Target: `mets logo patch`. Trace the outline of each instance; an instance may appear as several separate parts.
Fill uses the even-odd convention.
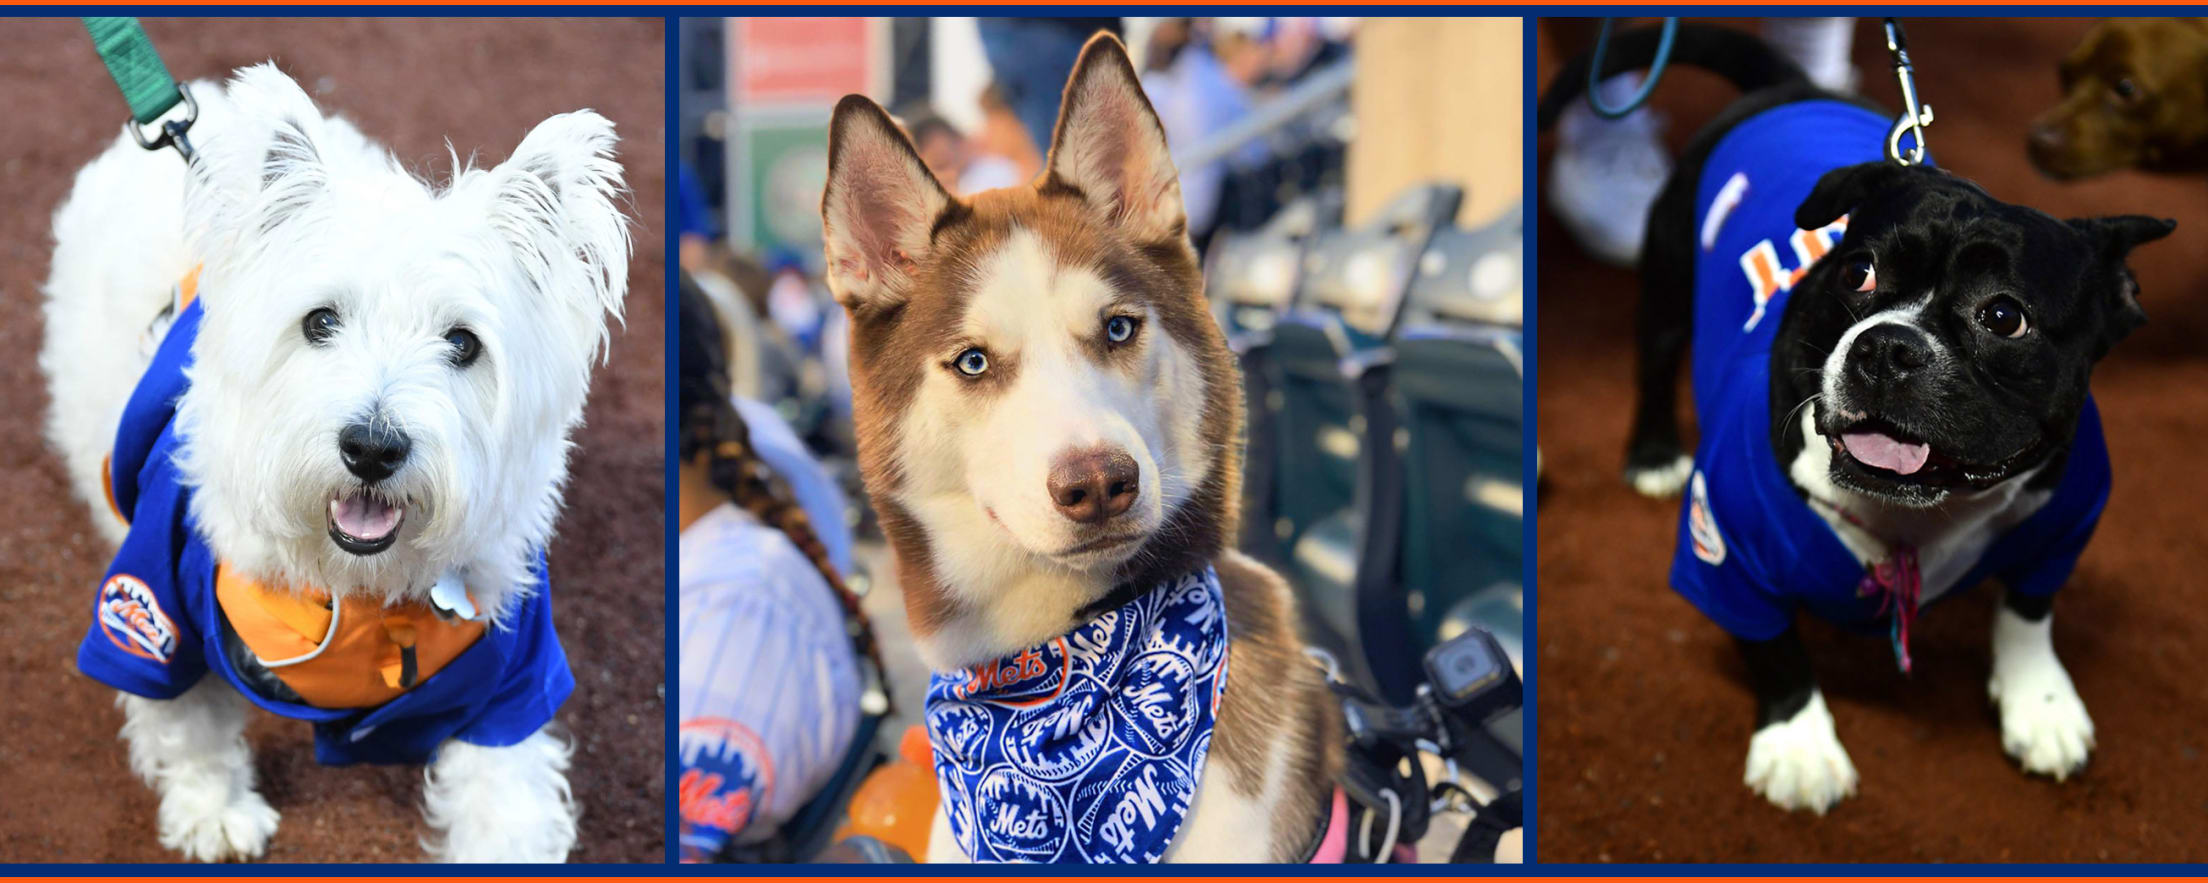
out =
[[[1169,581],[1059,638],[970,670],[934,675],[925,707],[945,814],[954,840],[974,861],[1141,863],[1160,861],[1185,819],[1206,758],[1227,675],[1228,631],[1218,577],[1208,569]]]
[[[682,770],[678,784],[678,809],[681,821],[680,838],[686,860],[709,861],[733,833],[743,830],[772,793],[774,774],[770,756],[754,732],[739,722],[718,718],[702,718],[684,722],[679,729],[678,744]]]
[[[103,632],[114,645],[132,655],[166,665],[174,655],[178,639],[176,627],[160,605],[154,593],[146,583],[131,575],[118,573],[109,578],[100,591],[97,603],[97,619]]]
[[[1693,473],[1690,484],[1690,496],[1687,524],[1694,553],[1699,559],[1713,566],[1723,565],[1726,555],[1726,548],[1709,501],[1703,472],[1698,469]]]

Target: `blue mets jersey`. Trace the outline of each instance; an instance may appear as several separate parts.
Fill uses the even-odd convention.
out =
[[[223,648],[224,614],[215,597],[218,562],[190,516],[190,493],[172,460],[179,442],[174,424],[175,406],[188,383],[185,373],[203,313],[195,301],[180,312],[126,406],[110,462],[112,500],[131,525],[96,595],[92,623],[78,653],[78,668],[87,675],[117,689],[156,700],[184,694],[212,669],[264,710],[314,724],[317,760],[323,764],[425,762],[447,738],[492,747],[517,744],[547,724],[575,685],[554,628],[544,559],[540,550],[532,572],[538,584],[510,615],[437,671],[385,703],[368,708],[325,708],[271,698],[246,683]]]
[[[1806,101],[1771,109],[1739,124],[1713,150],[1698,186],[1693,390],[1701,437],[1682,510],[1671,581],[1675,589],[1731,634],[1753,640],[1771,639],[1787,629],[1798,607],[1837,623],[1869,627],[1888,621],[1879,598],[1858,594],[1866,569],[1786,476],[1771,447],[1770,354],[1788,295],[1809,266],[1839,242],[1847,218],[1815,231],[1797,230],[1792,215],[1824,171],[1882,159],[1890,119],[1839,101]],[[1995,541],[1956,587],[1966,588],[1992,577],[2025,594],[2051,594],[2066,580],[2089,538],[2107,498],[2111,476],[2097,412],[2089,397],[2083,409],[2060,484],[2046,506]]]

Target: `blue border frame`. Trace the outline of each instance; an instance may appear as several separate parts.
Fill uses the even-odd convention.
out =
[[[1862,876],[1908,874],[1973,877],[2087,874],[2138,876],[2198,875],[2208,865],[2045,863],[1941,865],[1897,863],[1824,863],[1596,864],[1539,862],[1537,823],[1539,716],[1537,709],[1538,607],[1538,222],[1526,229],[1522,471],[1528,495],[1522,532],[1526,631],[1524,754],[1526,769],[1524,851],[1529,864],[1510,866],[1391,865],[1362,867],[1281,865],[1152,867],[1130,869],[1053,866],[1050,876],[1387,877],[1460,876],[1472,872],[1496,876]],[[664,746],[666,762],[665,864],[481,865],[452,868],[415,864],[253,864],[245,865],[0,863],[0,875],[237,877],[311,875],[333,877],[403,876],[576,877],[628,875],[840,877],[1037,876],[1031,867],[798,864],[733,874],[731,867],[678,865],[677,714],[672,696],[679,681],[679,652],[671,640],[665,642]],[[174,17],[317,17],[349,15],[451,17],[660,17],[664,26],[664,145],[666,170],[673,177],[678,154],[679,18],[742,14],[791,15],[819,13],[823,7],[621,5],[256,7],[252,6],[167,7],[124,4],[115,6],[61,5],[10,7],[0,18],[98,13]],[[1429,15],[1519,17],[1523,28],[1522,200],[1538,199],[1537,64],[1539,18],[1615,15],[1642,17],[1689,12],[1725,16],[1862,15],[1865,6],[1710,6],[1671,4],[1549,7],[1517,5],[1293,7],[1299,13],[1354,11],[1362,15]],[[832,8],[845,15],[1067,15],[1093,12],[1211,14],[1267,9],[1262,6],[1173,5],[985,6],[947,4],[930,7],[863,5]],[[1898,7],[1913,16],[1993,17],[2059,17],[2202,12],[2203,6],[2023,7],[1931,5]],[[677,441],[671,420],[665,437],[665,636],[679,634]],[[662,295],[670,308],[678,301],[679,231],[663,221],[667,267]],[[669,308],[663,329],[667,378],[677,370],[678,311]],[[664,383],[664,408],[670,416],[677,410],[676,385]]]

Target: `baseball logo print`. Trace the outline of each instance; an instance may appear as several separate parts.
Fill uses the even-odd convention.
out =
[[[1084,680],[1056,703],[1023,710],[1012,719],[1005,741],[1006,753],[1019,769],[1044,782],[1056,782],[1079,775],[1087,770],[1103,750],[1110,735],[1110,717],[1094,713],[1104,700],[1103,690]]]
[[[978,823],[983,843],[1001,859],[1013,861],[1047,862],[1056,857],[1068,831],[1066,806],[1059,793],[1035,784],[1008,768],[999,767],[984,777],[978,790]]]
[[[1150,863],[1163,859],[1163,850],[1171,838],[1158,836],[1162,825],[1186,813],[1192,795],[1191,778],[1177,760],[1137,759],[1103,782],[1101,791],[1093,799],[1079,827],[1084,858],[1093,863]]]
[[[114,574],[102,587],[97,605],[98,621],[104,633],[115,646],[135,656],[165,665],[170,661],[176,648],[177,634],[174,624],[162,609],[152,590],[142,580],[127,574]]]
[[[682,769],[678,785],[678,806],[684,839],[717,844],[746,827],[757,808],[771,796],[774,781],[773,766],[763,745],[752,731],[737,721],[715,718],[703,718],[683,723],[678,738]]]
[[[927,702],[935,764],[949,826],[971,859],[1019,861],[1151,862],[1161,859],[1189,812],[1194,786],[1204,764],[1228,666],[1227,632],[1217,575],[1208,569],[1158,586],[1068,634],[991,663],[933,677]],[[1078,674],[1057,674],[1051,667],[1072,658]],[[1084,815],[1076,825],[1068,817],[1077,808]]]

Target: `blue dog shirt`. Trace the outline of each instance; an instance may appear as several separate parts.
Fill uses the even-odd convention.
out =
[[[1752,640],[1770,640],[1790,626],[1797,606],[1838,624],[1885,628],[1892,617],[1879,598],[1860,593],[1866,569],[1789,480],[1771,448],[1770,353],[1787,297],[1808,266],[1838,243],[1847,219],[1815,231],[1796,230],[1792,216],[1824,171],[1882,159],[1890,119],[1839,101],[1809,101],[1782,105],[1744,121],[1721,140],[1704,169],[1697,193],[1698,247],[1692,375],[1701,438],[1682,510],[1671,581],[1675,589],[1733,635]],[[1968,588],[1992,576],[2024,594],[2047,595],[2062,587],[2092,533],[2110,491],[2109,463],[2096,409],[2089,397],[2081,413],[2060,484],[2046,506],[1996,540],[1955,588]]]
[[[1170,581],[1066,634],[970,671],[932,676],[925,709],[942,799],[952,835],[971,860],[1054,863],[1150,863],[1160,861],[1185,818],[1204,764],[1227,675],[1228,632],[1218,575],[1208,568]]]
[[[538,585],[503,624],[492,627],[457,657],[395,698],[371,708],[337,709],[316,707],[263,696],[236,671],[223,645],[223,615],[215,593],[217,561],[188,515],[191,490],[182,485],[172,458],[178,443],[173,420],[203,313],[196,300],[180,311],[127,404],[109,463],[113,501],[131,525],[95,600],[92,623],[77,655],[83,673],[119,690],[154,699],[171,699],[185,692],[212,668],[260,707],[276,714],[314,723],[317,761],[325,764],[425,762],[447,738],[485,746],[514,745],[544,727],[575,684],[552,624],[545,561],[540,550],[532,572]]]

